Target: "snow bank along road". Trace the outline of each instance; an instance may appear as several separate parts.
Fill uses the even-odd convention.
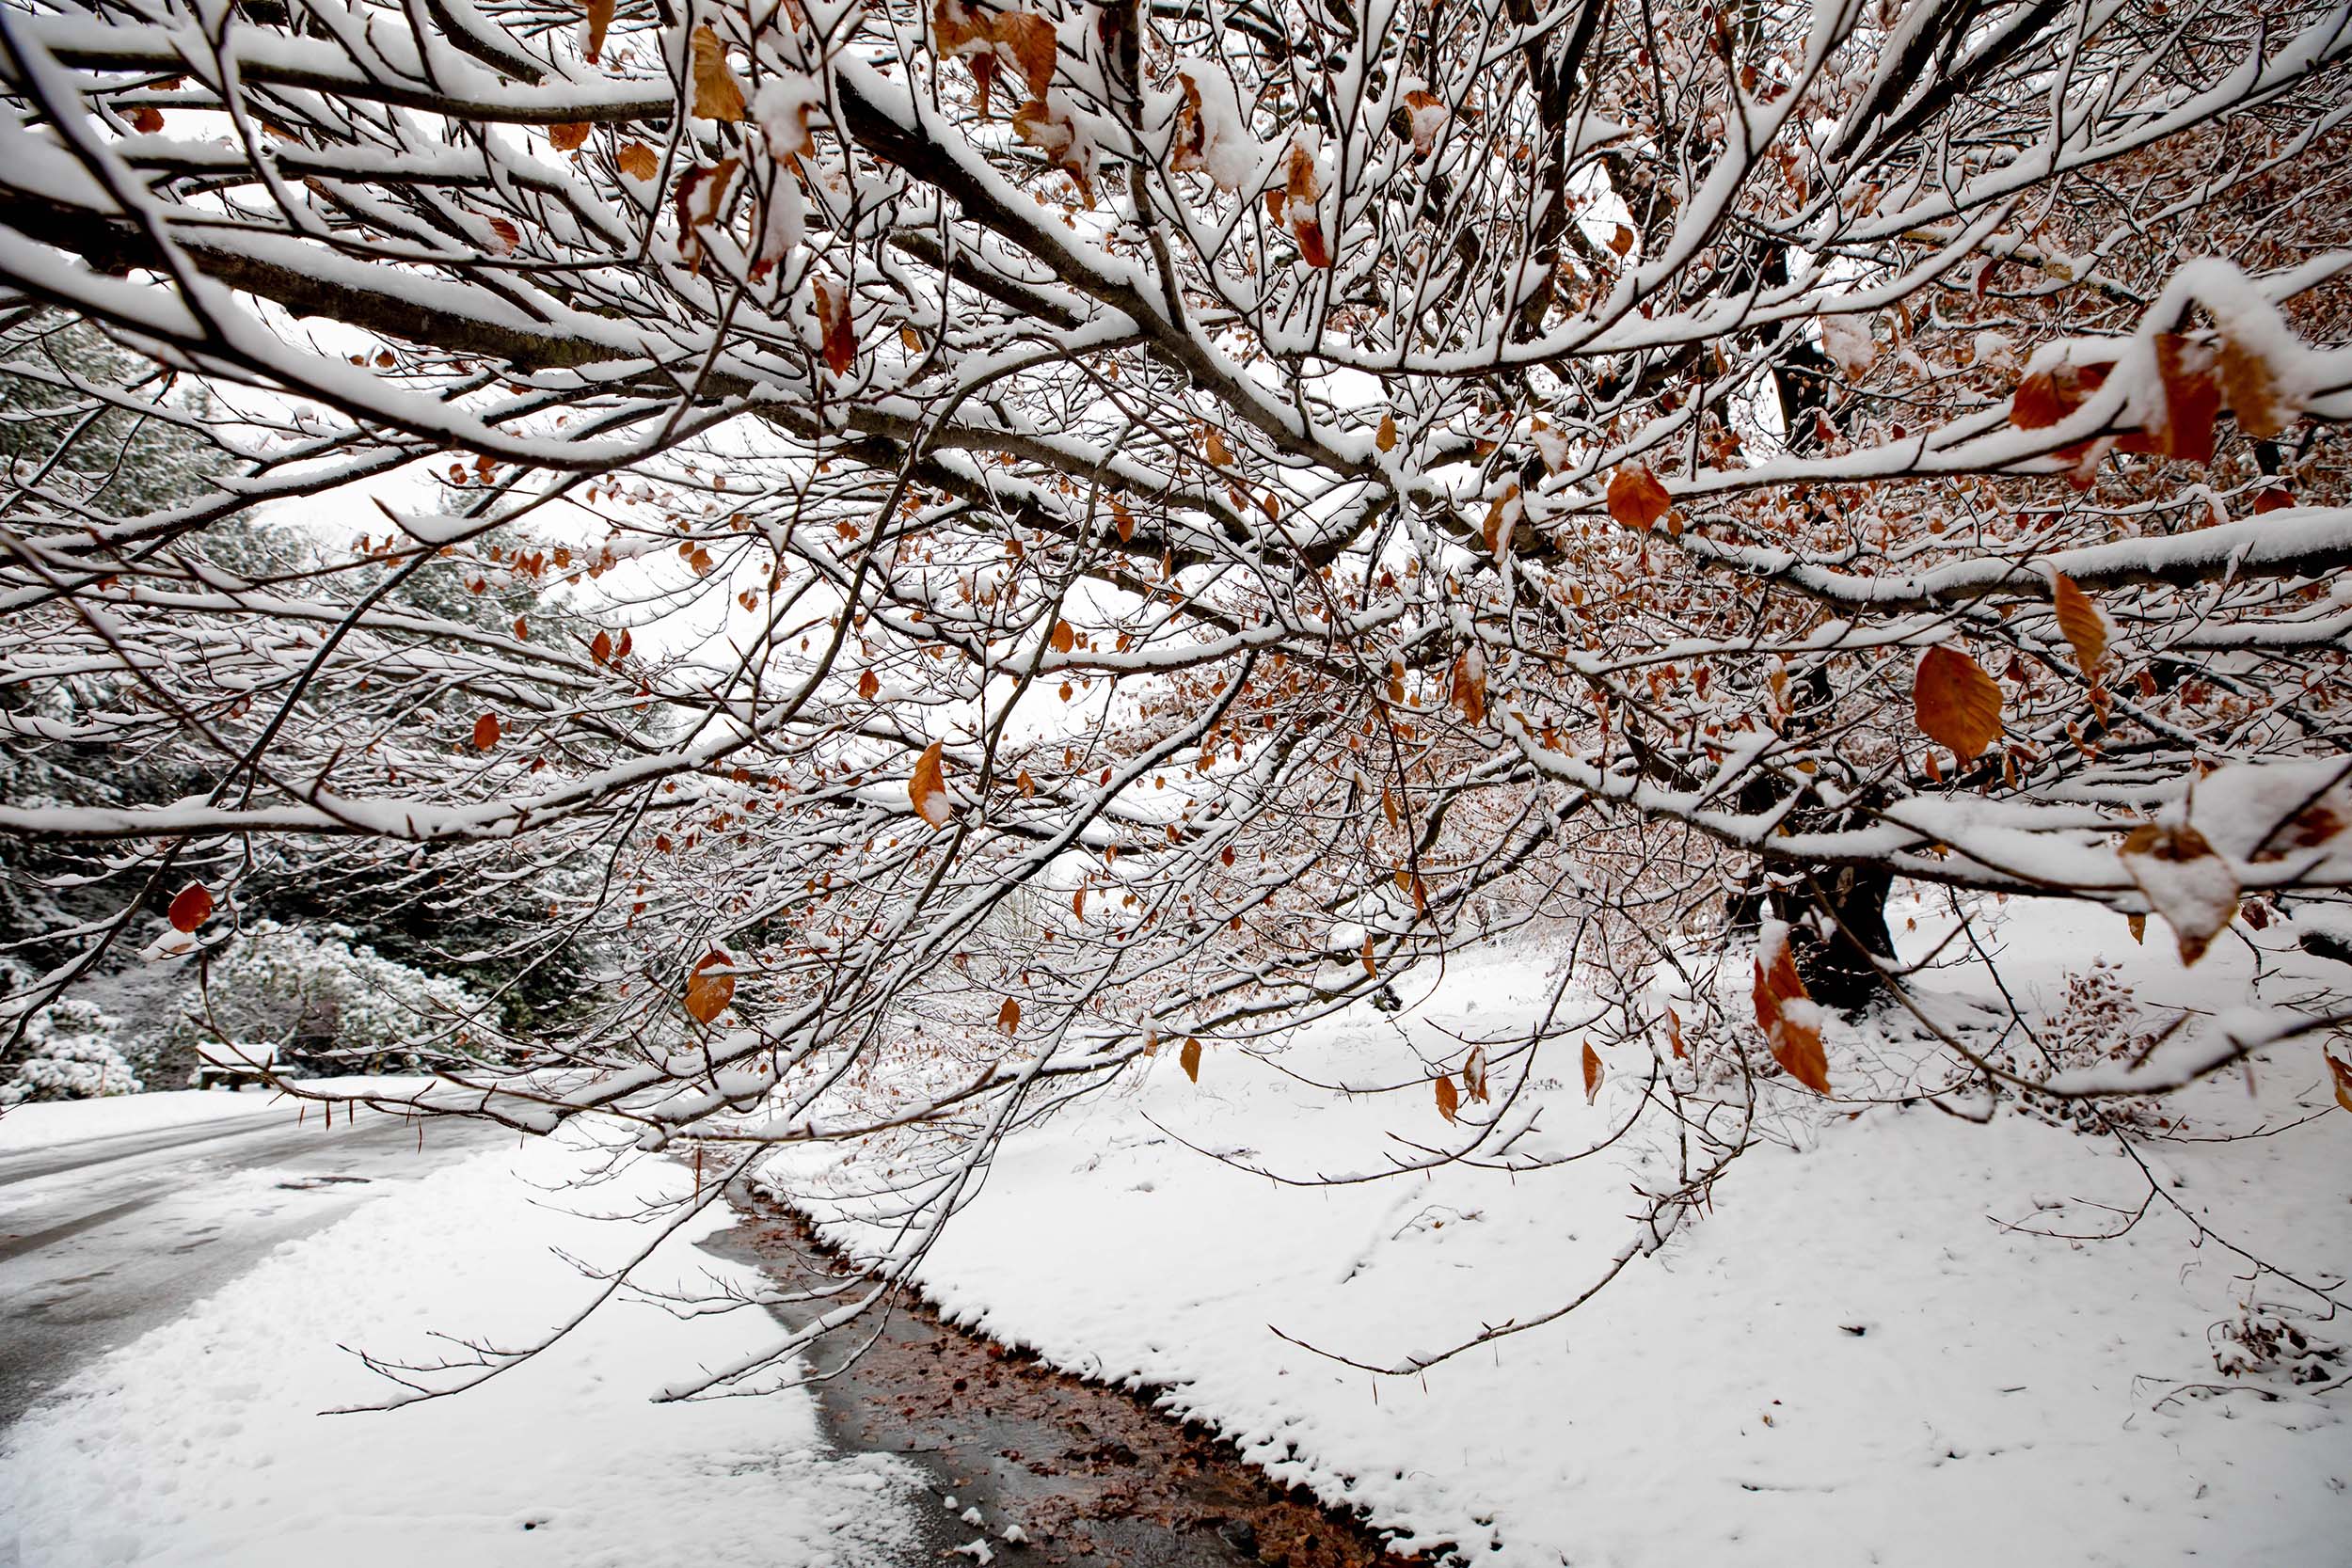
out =
[[[292,1105],[257,1106],[258,1097],[215,1093],[215,1118],[130,1130],[98,1137],[12,1148],[0,1142],[0,1427],[11,1424],[63,1376],[149,1329],[175,1319],[280,1244],[340,1219],[366,1198],[513,1135],[486,1126],[439,1118],[424,1126],[369,1111],[338,1117],[331,1130],[315,1106],[299,1120]]]

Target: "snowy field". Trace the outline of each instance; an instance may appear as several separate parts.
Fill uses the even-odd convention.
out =
[[[2116,1146],[2010,1112],[1980,1127],[1921,1106],[1827,1112],[1790,1090],[1766,1121],[1794,1146],[1747,1154],[1718,1187],[1714,1212],[1568,1317],[1406,1379],[1375,1380],[1277,1335],[1378,1365],[1462,1341],[1488,1323],[1540,1315],[1583,1291],[1628,1238],[1639,1149],[1518,1179],[1468,1169],[1346,1186],[1289,1185],[1191,1153],[1187,1142],[1290,1179],[1379,1168],[1393,1134],[1433,1143],[1444,1132],[1425,1093],[1344,1099],[1300,1082],[1411,1082],[1414,1037],[1510,1030],[1544,994],[1546,960],[1504,955],[1455,962],[1432,998],[1392,1020],[1361,1008],[1265,1059],[1212,1046],[1194,1086],[1168,1053],[1137,1091],[1074,1109],[1017,1136],[926,1267],[925,1283],[951,1312],[1072,1368],[1165,1386],[1169,1409],[1212,1420],[1275,1475],[1361,1509],[1413,1547],[1453,1543],[1494,1568],[1577,1565],[2120,1563],[2340,1564],[2352,1560],[2352,1434],[2342,1392],[2316,1397],[2278,1378],[2222,1387],[2209,1335],[2249,1300],[2248,1269],[2225,1241],[2333,1288],[2352,1262],[2352,1121],[2333,1105],[2317,1045],[2280,1049],[2254,1077],[2205,1084],[2183,1100],[2192,1136],[2312,1119],[2272,1138],[2144,1145],[2169,1195],[2218,1234],[2207,1239],[2160,1200],[2119,1241],[2061,1239],[2116,1228],[2151,1189]],[[2183,974],[2159,927],[2137,947],[2120,918],[2015,905],[2005,923],[2006,974],[2051,1005],[2066,973],[2106,955],[2147,1000],[2228,1003],[2245,994],[2251,959],[2234,942]],[[1629,1112],[1632,1088],[1616,1081],[1588,1108],[1574,1058],[1553,1060],[1535,1136],[1567,1151]],[[1832,1039],[1832,1067],[1851,1084],[1880,1043]],[[1935,932],[1931,912],[1910,905],[1893,922],[1915,949]],[[2255,1294],[2309,1310],[2317,1302],[2268,1278]],[[804,1164],[784,1180],[803,1194],[820,1179]],[[2316,1332],[2352,1341],[2342,1318]]]
[[[552,1249],[599,1261],[643,1240],[641,1231],[581,1215],[627,1212],[691,1178],[666,1160],[638,1160],[612,1182],[561,1196],[546,1191],[586,1166],[580,1149],[544,1142],[453,1164],[276,1254],[189,1314],[87,1369],[9,1433],[0,1465],[0,1563],[15,1568],[112,1568],[131,1564],[265,1568],[294,1564],[699,1568],[758,1564],[850,1568],[905,1531],[904,1477],[888,1462],[825,1453],[807,1397],[652,1406],[648,1397],[683,1371],[729,1358],[771,1331],[755,1312],[681,1321],[645,1301],[621,1300],[555,1349],[465,1396],[385,1414],[321,1415],[396,1391],[340,1346],[423,1359],[447,1352],[436,1331],[522,1342],[576,1308],[588,1286]],[[751,1276],[690,1244],[727,1221],[709,1213],[657,1253],[645,1277],[656,1283],[709,1274],[748,1285]]]

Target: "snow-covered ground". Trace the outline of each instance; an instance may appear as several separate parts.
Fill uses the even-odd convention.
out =
[[[1307,1346],[1385,1364],[1553,1309],[1591,1284],[1627,1238],[1641,1147],[1519,1177],[1471,1167],[1339,1186],[1269,1180],[1364,1170],[1446,1132],[1426,1094],[1339,1096],[1310,1082],[1410,1082],[1452,1037],[1508,1035],[1548,990],[1550,959],[1534,949],[1455,958],[1433,993],[1393,1019],[1364,1009],[1311,1028],[1265,1057],[1212,1044],[1194,1085],[1168,1053],[1136,1085],[1020,1132],[928,1264],[924,1282],[950,1311],[1077,1370],[1164,1386],[1170,1409],[1213,1421],[1276,1476],[1362,1510],[1408,1547],[1451,1544],[1494,1568],[1678,1564],[2344,1563],[2352,1531],[2352,1436],[2344,1393],[2217,1372],[2216,1334],[2253,1299],[2285,1306],[2324,1340],[2352,1341],[2352,1324],[2273,1276],[2253,1284],[2238,1247],[2336,1291],[2352,1261],[2352,1117],[2335,1110],[2317,1045],[2304,1041],[2181,1098],[2188,1138],[2282,1128],[2244,1141],[2142,1140],[2163,1193],[2119,1240],[2069,1239],[2117,1228],[2151,1189],[2117,1146],[2010,1111],[1979,1127],[1922,1105],[1830,1106],[1775,1086],[1763,1119],[1783,1146],[1745,1155],[1715,1191],[1713,1211],[1571,1315],[1405,1379],[1375,1379]],[[0,1565],[391,1563],[821,1568],[902,1548],[920,1479],[890,1463],[827,1452],[805,1395],[657,1407],[648,1395],[773,1339],[777,1327],[752,1310],[687,1320],[625,1298],[555,1350],[465,1396],[383,1415],[317,1415],[389,1392],[338,1345],[430,1358],[437,1330],[517,1343],[564,1316],[588,1287],[551,1249],[614,1259],[643,1232],[573,1212],[626,1213],[691,1177],[653,1158],[597,1186],[549,1193],[594,1163],[577,1145],[537,1141],[444,1168],[281,1250],[188,1314],[86,1369],[10,1433],[0,1457]],[[2018,902],[2003,918],[2004,974],[2039,1010],[2102,955],[2146,1003],[2234,1004],[2251,985],[2251,955],[2233,940],[2183,973],[2160,927],[2138,947],[2118,919]],[[22,1146],[289,1108],[228,1094],[95,1103],[0,1123]],[[1574,1151],[1632,1110],[1636,1064],[1622,1061],[1590,1105],[1570,1046],[1539,1068],[1540,1123],[1520,1148]],[[1879,1034],[1836,1030],[1829,1059],[1840,1085],[1858,1085],[1899,1048]],[[747,1275],[691,1247],[715,1213],[660,1253],[647,1278]],[[2326,973],[2270,932],[2279,984]],[[1915,951],[1939,934],[1931,905],[1897,911]],[[803,1158],[784,1177],[804,1197],[824,1175]],[[1928,985],[1964,993],[1983,976],[1957,969]]]
[[[27,1102],[0,1111],[0,1155],[92,1139],[167,1130],[199,1123],[281,1119],[291,1125],[305,1115],[314,1117],[323,1114],[320,1106],[303,1104],[265,1089],[236,1091],[225,1089],[165,1091],[87,1100]],[[398,1099],[426,1091],[434,1084],[428,1077],[348,1077],[316,1079],[306,1086],[327,1092],[349,1094],[368,1092]]]
[[[464,1396],[384,1414],[321,1415],[395,1391],[339,1346],[426,1360],[450,1349],[435,1332],[524,1343],[576,1308],[589,1285],[552,1250],[609,1261],[644,1239],[639,1228],[589,1216],[628,1213],[692,1179],[666,1159],[639,1159],[608,1182],[562,1195],[548,1191],[590,1166],[580,1148],[539,1140],[445,1168],[278,1252],[189,1313],[83,1370],[9,1433],[0,1455],[0,1563],[24,1568],[113,1568],[127,1565],[522,1565],[712,1568],[850,1565],[885,1550],[908,1530],[908,1476],[890,1462],[826,1452],[806,1395],[664,1406],[646,1402],[663,1384],[763,1341],[774,1327],[755,1310],[683,1321],[645,1301],[620,1300],[554,1349]],[[644,1278],[756,1280],[691,1245],[728,1219],[710,1212],[665,1243]]]
[[[1379,1168],[1395,1135],[1433,1144],[1445,1134],[1426,1094],[1343,1098],[1299,1080],[1411,1081],[1434,1029],[1507,1031],[1545,991],[1546,959],[1507,954],[1456,960],[1432,999],[1391,1021],[1367,1009],[1308,1031],[1268,1060],[1212,1046],[1193,1085],[1167,1053],[1137,1090],[1070,1110],[1016,1136],[926,1266],[924,1283],[950,1312],[1074,1369],[1166,1386],[1169,1408],[1212,1420],[1275,1475],[1365,1511],[1412,1547],[1452,1542],[1481,1565],[1906,1564],[2219,1562],[2316,1566],[2352,1561],[2352,1436],[2344,1393],[2222,1385],[2208,1335],[2249,1296],[2244,1261],[2159,1200],[2120,1241],[2088,1242],[2030,1233],[2110,1231],[2149,1195],[2149,1183],[2113,1144],[2010,1112],[1980,1127],[1921,1105],[1828,1110],[1789,1090],[1771,1124],[1797,1146],[1748,1154],[1716,1190],[1714,1212],[1567,1317],[1406,1379],[1375,1380],[1277,1335],[1378,1364],[1462,1341],[1485,1324],[1544,1314],[1584,1289],[1629,1235],[1632,1151],[1519,1178],[1466,1168],[1346,1186],[1286,1185],[1192,1153],[1186,1142],[1294,1177]],[[2312,1118],[2274,1137],[2146,1146],[2168,1193],[2230,1242],[2333,1290],[2352,1264],[2352,1117],[2335,1110],[2316,1043],[2278,1050],[2254,1077],[2205,1084],[2182,1100],[2193,1135]],[[2233,941],[2184,975],[2160,926],[2136,947],[2122,918],[2017,903],[2007,912],[2008,976],[2053,1006],[2064,975],[2104,952],[2147,1001],[2242,999],[2249,958]],[[1623,1080],[1587,1107],[1572,1044],[1547,1068],[1540,1138],[1568,1150],[1631,1108]],[[2254,1293],[2308,1311],[2316,1301],[2269,1278]],[[803,1196],[824,1179],[804,1160],[777,1170]],[[1856,1072],[1856,1040],[1832,1038],[1832,1069]],[[1914,948],[1935,933],[1931,909],[1912,905]],[[2316,1327],[2352,1341],[2352,1318]]]

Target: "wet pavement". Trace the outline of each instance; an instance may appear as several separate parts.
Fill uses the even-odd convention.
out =
[[[1376,1534],[1300,1492],[1278,1487],[1198,1423],[1177,1421],[1152,1406],[1150,1392],[1106,1387],[1052,1369],[1030,1354],[942,1322],[926,1306],[899,1306],[870,1350],[843,1367],[849,1352],[872,1331],[862,1323],[850,1345],[818,1347],[814,1387],[829,1434],[841,1449],[900,1455],[927,1470],[938,1507],[910,1561],[986,1561],[975,1541],[1006,1568],[1036,1562],[1060,1568],[1366,1568],[1428,1561],[1388,1555]],[[788,1288],[806,1289],[841,1275],[795,1215],[739,1189],[733,1194],[743,1223],[702,1244],[718,1255],[756,1264]],[[798,1307],[777,1312],[787,1324],[805,1321],[817,1309]],[[1008,1526],[1026,1544],[1007,1541]]]

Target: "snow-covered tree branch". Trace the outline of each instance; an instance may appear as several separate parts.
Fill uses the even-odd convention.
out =
[[[1740,5],[1324,0],[1254,4],[556,0],[11,0],[0,8],[0,372],[14,386],[0,527],[0,732],[12,757],[172,754],[191,784],[171,799],[53,785],[0,802],[0,833],[76,852],[110,904],[57,925],[64,954],[8,1002],[17,1027],[123,947],[174,958],[234,940],[241,888],[268,866],[326,865],[531,903],[495,955],[523,971],[571,956],[590,976],[558,1019],[419,1025],[476,1113],[538,1131],[591,1110],[632,1118],[644,1144],[935,1138],[900,1186],[907,1269],[1013,1124],[1204,1038],[1248,1041],[1366,996],[1459,944],[1537,920],[1571,922],[1618,1036],[1656,1053],[1651,1112],[1698,1131],[1649,1221],[1652,1246],[1746,1143],[1759,1074],[1836,1095],[1820,1013],[1904,995],[1883,910],[1894,881],[2074,897],[2163,920],[2191,959],[2240,921],[2304,923],[2324,954],[2352,882],[2344,422],[2352,419],[2352,208],[2343,203],[2352,5],[2014,0]],[[2328,994],[2174,1035],[2133,1062],[2070,1070],[1960,1048],[1935,1093],[2130,1097],[2167,1090],[2344,1020]],[[1392,1164],[1511,1155],[1505,1107],[1535,1041],[1431,1064],[1447,1140]],[[167,491],[120,481],[126,427],[170,429],[208,459]],[[1655,987],[1752,927],[1728,983],[1682,983],[1669,1047]],[[311,529],[308,553],[232,548],[257,508]]]

